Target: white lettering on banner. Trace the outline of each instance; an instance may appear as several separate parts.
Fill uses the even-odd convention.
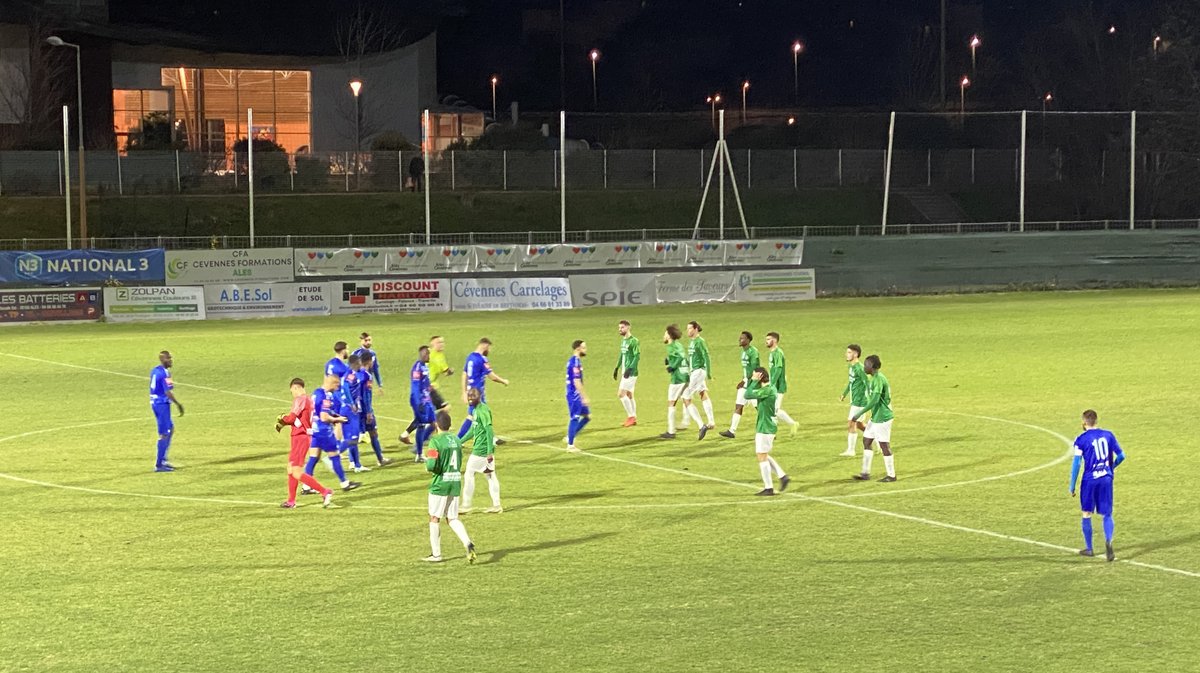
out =
[[[206,317],[205,307],[204,287],[112,287],[104,288],[104,314],[108,320],[115,322],[155,321],[202,320]]]
[[[276,284],[254,284],[208,285],[204,286],[205,308],[209,318],[249,318],[282,317],[301,315],[328,315],[332,313],[328,284],[301,284],[280,283]]]
[[[334,314],[373,313],[449,312],[451,304],[448,285],[449,281],[441,279],[400,279],[388,280],[376,280],[348,281],[332,283],[333,293],[333,310]]]
[[[715,271],[711,272],[685,272],[656,274],[656,294],[658,303],[725,302],[733,299],[734,285],[734,276],[732,272]]]
[[[166,279],[168,285],[186,285],[218,283],[268,282],[289,282],[293,280],[294,254],[291,248],[176,251],[167,251],[166,256]]]
[[[565,278],[478,278],[474,279],[455,279],[451,281],[454,310],[565,309],[572,308],[570,282]]]
[[[149,260],[145,258],[125,259],[66,258],[62,259],[46,258],[44,262],[46,271],[50,273],[78,273],[82,272],[97,273],[126,273],[138,271],[145,271],[149,269]]]
[[[634,273],[632,274],[577,274],[569,277],[573,303],[575,307],[606,306],[627,306],[650,305],[657,303],[654,273]]]

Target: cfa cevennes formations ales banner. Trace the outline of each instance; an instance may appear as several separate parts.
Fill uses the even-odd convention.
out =
[[[33,251],[27,252],[8,251],[0,252],[0,282],[45,285],[86,285],[115,281],[123,283],[150,282],[162,282],[165,277],[164,249],[147,249],[130,251],[84,250]]]

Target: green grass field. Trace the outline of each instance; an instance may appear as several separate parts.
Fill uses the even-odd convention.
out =
[[[423,671],[1076,670],[1093,664],[1114,671],[1197,671],[1200,610],[1200,492],[1191,486],[1191,382],[1200,372],[1188,346],[1200,321],[1200,291],[1164,290],[824,300],[792,305],[683,306],[548,313],[464,314],[176,324],[33,326],[0,329],[0,360],[11,391],[2,444],[0,671]],[[427,566],[426,474],[409,462],[363,475],[364,489],[337,496],[341,509],[323,510],[309,497],[297,511],[284,511],[286,439],[272,430],[293,375],[315,380],[334,340],[373,332],[387,384],[377,403],[390,452],[403,457],[394,438],[408,418],[406,372],[419,341],[443,333],[456,368],[479,335],[496,341],[492,363],[513,385],[488,388],[499,433],[514,440],[497,454],[506,512],[463,517],[481,555],[471,567],[448,528],[442,537],[447,563]],[[774,454],[795,479],[787,495],[760,499],[750,418],[737,438],[656,440],[665,424],[662,327],[699,319],[713,350],[718,426],[727,424],[737,381],[737,331],[782,331],[793,387],[785,405],[803,424],[797,438],[781,434]],[[1067,495],[1068,447],[1083,408],[1095,407],[1129,454],[1117,475],[1117,563],[1079,557],[1078,503]],[[860,461],[836,456],[845,447],[844,346],[853,340],[880,356],[893,387],[898,483],[852,483]],[[177,393],[186,406],[171,453],[179,473],[153,474],[154,428],[146,397],[147,375],[162,347],[175,352]],[[573,338],[587,338],[594,419],[578,440],[583,455],[563,451],[562,369]],[[622,316],[631,320],[645,350],[637,428],[625,429],[611,374]]]

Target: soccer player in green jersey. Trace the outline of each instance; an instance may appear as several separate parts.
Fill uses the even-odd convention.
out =
[[[462,460],[462,445],[456,434],[450,432],[451,418],[447,412],[443,411],[437,413],[436,424],[438,432],[434,435],[425,451],[426,468],[432,475],[428,498],[429,530],[432,554],[423,560],[430,562],[441,562],[440,519],[446,518],[449,526],[466,548],[468,562],[473,564],[476,559],[476,551],[464,525],[458,517],[458,504],[462,486],[460,468]]]
[[[711,377],[711,361],[706,342],[701,336],[702,328],[698,322],[692,321],[686,324],[689,341],[687,349],[689,372],[689,381],[682,395],[686,413],[696,422],[699,429],[698,439],[702,440],[710,429],[716,428],[712,402],[708,394],[707,382]],[[708,423],[703,422],[692,400],[698,394],[702,402]]]
[[[623,427],[630,427],[636,425],[636,402],[634,398],[634,391],[638,375],[638,368],[640,357],[639,339],[631,334],[631,324],[625,320],[621,320],[618,325],[618,331],[622,339],[618,362],[613,373],[614,380],[619,380],[618,396],[627,414]]]
[[[891,398],[889,381],[881,372],[881,361],[877,355],[869,355],[865,361],[865,372],[869,376],[868,389],[868,396],[865,406],[851,419],[857,421],[863,414],[870,413],[871,417],[863,432],[864,449],[862,472],[853,477],[858,480],[863,481],[869,480],[873,453],[872,442],[877,440],[884,459],[886,475],[880,482],[893,482],[897,481],[894,463],[894,457],[890,449],[890,433],[894,416],[890,407]]]
[[[859,361],[862,350],[860,345],[851,344],[846,347],[845,357],[848,364],[848,382],[839,400],[844,401],[848,393],[851,398],[851,406],[849,412],[847,424],[848,431],[847,448],[841,455],[847,457],[854,457],[856,453],[855,448],[858,436],[858,431],[865,428],[864,424],[856,420],[866,406],[867,400],[867,377],[863,366]]]
[[[778,420],[782,420],[790,426],[791,434],[795,435],[798,430],[798,424],[783,408],[784,395],[788,391],[786,373],[786,361],[784,353],[779,346],[780,336],[778,332],[769,332],[765,339],[768,351],[767,360],[767,369],[770,376],[770,380],[777,390],[776,415]]]
[[[735,403],[735,409],[732,416],[729,430],[718,433],[723,437],[734,438],[744,409],[746,405],[754,406],[758,403],[753,400],[748,400],[745,394],[745,389],[754,371],[759,368],[760,356],[757,348],[752,345],[753,336],[749,331],[742,331],[739,337],[739,345],[742,349],[741,361],[744,377],[737,385],[737,395]]]
[[[495,451],[495,438],[491,410],[482,400],[482,395],[478,388],[469,388],[468,399],[472,409],[470,419],[472,423],[468,440],[472,443],[470,456],[467,461],[464,476],[461,513],[469,513],[472,508],[476,474],[483,473],[488,481],[488,488],[493,506],[485,511],[489,513],[501,513],[500,487],[494,459]]]
[[[669,378],[668,393],[668,430],[659,437],[663,439],[674,439],[676,428],[675,412],[679,401],[689,380],[689,368],[685,355],[683,346],[678,342],[682,335],[680,329],[677,325],[673,324],[666,327],[663,340],[667,347],[667,355],[664,361]],[[687,427],[688,416],[686,411],[683,415],[683,428]]]
[[[758,366],[751,374],[744,389],[746,399],[757,401],[757,419],[755,441],[755,450],[764,487],[757,495],[762,496],[772,496],[776,494],[773,487],[772,470],[778,475],[780,482],[780,493],[787,489],[790,479],[779,464],[770,455],[777,431],[776,416],[776,402],[778,395],[767,370]]]

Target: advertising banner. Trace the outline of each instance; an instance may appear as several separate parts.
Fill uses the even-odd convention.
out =
[[[411,274],[420,275],[432,273],[460,273],[473,271],[475,267],[473,246],[415,246],[404,248],[388,248],[385,254],[385,274]]]
[[[524,246],[518,249],[522,254],[517,263],[517,271],[564,271],[588,269],[638,269],[641,263],[641,251],[645,243],[639,242],[613,242],[615,243],[555,244]]]
[[[115,322],[194,320],[205,320],[204,291],[202,287],[106,287],[103,292],[104,302],[104,313],[108,320]]]
[[[750,241],[725,241],[725,266],[800,266],[803,249],[803,242],[799,240],[784,241],[780,240],[754,240]]]
[[[573,275],[569,277],[572,301],[575,308],[597,306],[631,306],[652,305],[657,303],[656,284],[656,275],[651,273],[630,273],[628,274],[591,274]]]
[[[98,288],[59,289],[41,289],[0,290],[0,322],[71,321],[98,320],[101,316],[101,293]]]
[[[795,270],[749,271],[736,273],[736,287],[734,291],[734,300],[754,302],[759,301],[794,301],[815,299],[815,272],[810,269],[799,269]]]
[[[682,243],[687,251],[686,266],[701,267],[718,267],[724,265],[725,259],[725,244],[721,241],[687,241]]]
[[[734,297],[734,276],[732,272],[718,271],[714,272],[685,272],[656,274],[656,298],[659,303],[687,303],[700,302],[705,303],[731,301]]]
[[[452,307],[449,292],[450,281],[442,279],[395,278],[391,279],[363,280],[336,282],[330,284],[333,295],[332,307],[335,314],[372,313],[446,312]]]
[[[319,276],[360,276],[385,275],[387,254],[383,249],[362,249],[356,248],[334,249],[296,249],[294,251],[294,273],[296,278]]]
[[[111,280],[127,283],[142,282],[162,282],[164,278],[164,252],[161,248],[133,251],[69,250],[24,252],[10,251],[0,252],[0,283],[30,283],[44,285],[81,285],[102,283]]]
[[[523,246],[511,245],[491,246],[478,245],[474,246],[475,271],[483,272],[514,272],[517,267],[517,260],[521,258]]]
[[[331,315],[329,283],[311,282],[307,283],[256,283],[204,285],[205,314],[208,319],[281,317],[309,315]]]
[[[166,281],[168,285],[190,285],[244,283],[268,283],[291,282],[294,276],[294,263],[293,250],[289,248],[275,248],[257,249],[171,251],[165,252],[166,264]]]
[[[646,242],[641,244],[640,253],[640,267],[645,268],[675,268],[687,266],[689,241],[660,241],[658,242]]]
[[[452,279],[453,309],[457,311],[525,309],[572,309],[570,282],[565,278],[474,278],[470,279]]]

